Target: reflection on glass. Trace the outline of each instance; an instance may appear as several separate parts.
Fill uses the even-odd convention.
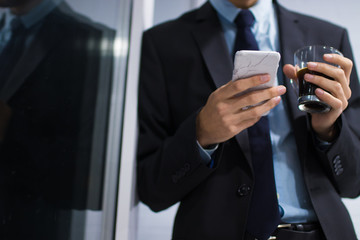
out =
[[[71,239],[72,218],[74,211],[88,209],[97,210],[101,208],[101,193],[104,162],[104,150],[109,90],[111,75],[111,46],[115,31],[96,23],[73,11],[66,2],[49,0],[0,0],[0,7],[4,8],[0,23],[0,182],[0,239],[42,240]]]

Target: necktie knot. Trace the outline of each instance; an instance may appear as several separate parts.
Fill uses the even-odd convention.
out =
[[[242,9],[235,19],[234,22],[238,28],[241,28],[250,27],[254,24],[255,20],[254,16],[251,11],[247,9]]]
[[[236,51],[243,50],[259,50],[259,48],[257,42],[253,33],[252,34],[251,26],[255,23],[255,19],[251,11],[246,9],[242,9],[239,13],[235,19],[234,22],[237,26],[237,32],[234,47],[233,54],[235,55]]]

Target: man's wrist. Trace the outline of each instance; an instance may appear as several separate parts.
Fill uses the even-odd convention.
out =
[[[327,142],[331,142],[335,140],[338,137],[339,133],[339,128],[335,122],[331,127],[322,131],[317,131],[314,129],[316,136],[320,141]]]

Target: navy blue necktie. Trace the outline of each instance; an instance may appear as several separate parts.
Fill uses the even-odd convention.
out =
[[[280,221],[280,217],[275,184],[271,142],[269,127],[269,122],[267,116],[263,116],[257,123],[248,129],[249,142],[251,151],[252,163],[255,180],[250,207],[248,215],[247,228],[248,233],[261,240],[268,239],[271,234],[276,228]],[[237,27],[237,33],[235,41],[234,53],[238,50],[259,50],[259,48],[255,38],[251,31],[251,27],[254,23],[254,17],[250,10],[243,9],[234,21]]]
[[[27,32],[26,29],[19,18],[14,18],[11,22],[11,38],[5,46],[3,50],[0,55],[0,90],[8,78],[17,62],[22,54],[24,50],[26,37]]]

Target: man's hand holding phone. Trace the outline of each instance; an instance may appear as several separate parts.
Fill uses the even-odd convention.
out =
[[[286,88],[283,86],[277,86],[248,92],[237,97],[237,95],[250,89],[269,82],[270,78],[270,74],[262,74],[242,79],[239,81],[231,81],[214,91],[209,97],[206,104],[198,114],[196,126],[198,143],[203,147],[223,142],[231,138],[256,123],[261,117],[263,115],[279,104],[282,95],[286,92]],[[247,108],[249,106],[253,106],[255,107]]]
[[[281,101],[281,97],[286,91],[285,86],[275,86],[275,78],[280,58],[279,54],[275,52],[249,51],[238,51],[235,57],[233,79],[226,84],[214,91],[209,97],[206,104],[199,113],[197,117],[196,128],[197,140],[202,147],[220,143],[226,141],[254,124],[264,115],[277,105]]]

